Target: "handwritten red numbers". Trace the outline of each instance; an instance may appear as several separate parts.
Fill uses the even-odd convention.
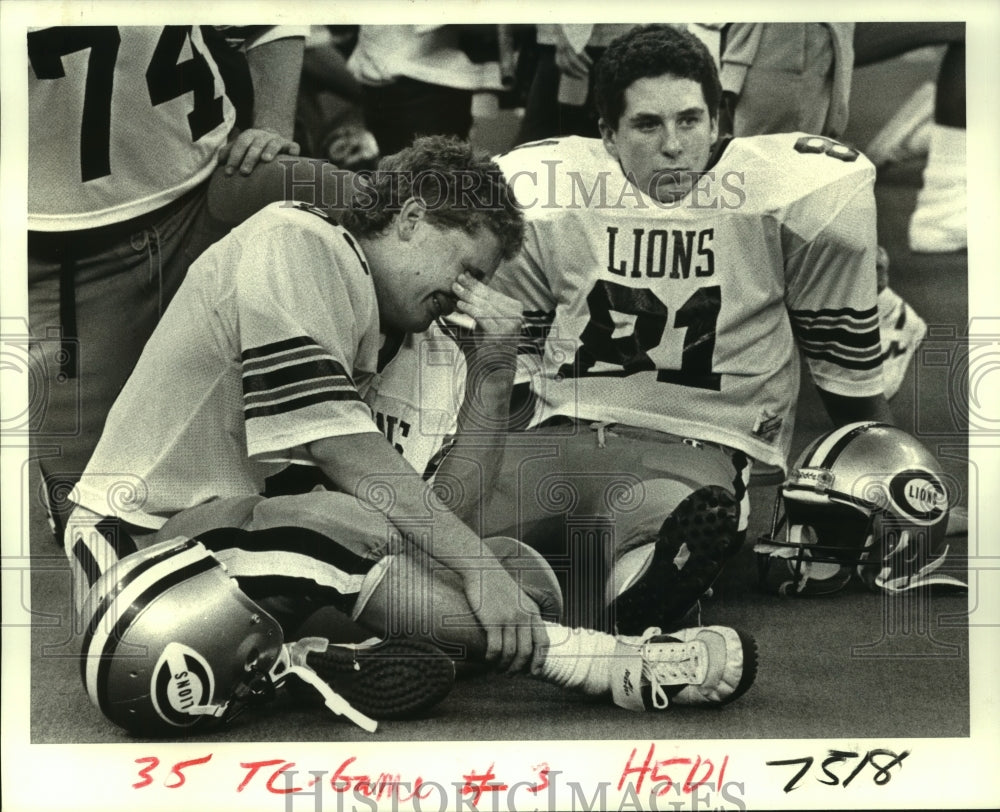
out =
[[[185,785],[186,779],[182,771],[189,767],[206,763],[212,759],[212,753],[202,757],[178,762],[173,765],[163,783],[168,789],[175,789]],[[140,770],[138,774],[143,780],[132,785],[136,789],[148,786],[155,782],[151,773],[160,765],[160,760],[155,757],[142,757],[134,760],[138,764],[149,762],[147,766]]]

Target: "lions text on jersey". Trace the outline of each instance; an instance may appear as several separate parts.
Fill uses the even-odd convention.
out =
[[[769,464],[784,465],[791,441],[799,381],[798,344],[819,387],[836,395],[865,396],[881,393],[875,267],[874,167],[856,151],[829,139],[797,133],[730,140],[724,144],[689,195],[675,204],[659,203],[632,185],[598,139],[570,138],[537,142],[514,149],[498,159],[527,215],[527,235],[523,252],[499,269],[493,285],[524,302],[533,342],[522,359],[522,375],[530,377],[538,400],[533,425],[558,415],[593,421],[616,422],[724,444]]]

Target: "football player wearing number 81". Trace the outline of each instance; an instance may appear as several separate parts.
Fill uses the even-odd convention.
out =
[[[509,439],[500,483],[486,512],[484,531],[513,535],[542,552],[563,575],[567,606],[591,625],[633,635],[649,625],[672,629],[689,623],[701,597],[742,543],[748,519],[746,489],[753,461],[784,468],[792,436],[802,353],[833,424],[890,417],[882,382],[876,290],[875,168],[859,152],[832,140],[800,133],[718,140],[719,79],[711,55],[697,38],[669,25],[636,28],[613,43],[597,66],[596,89],[601,139],[568,138],[524,144],[497,159],[526,212],[526,238],[522,251],[499,269],[493,285],[523,302],[528,323],[519,373],[533,396],[515,410],[526,420],[527,435]]]

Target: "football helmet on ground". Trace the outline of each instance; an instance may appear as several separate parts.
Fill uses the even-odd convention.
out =
[[[80,658],[82,678],[90,699],[107,718],[135,736],[150,737],[183,735],[212,721],[228,722],[249,706],[270,701],[291,674],[314,688],[332,712],[346,717],[370,732],[378,725],[367,713],[387,719],[422,711],[441,700],[453,683],[455,668],[448,657],[433,645],[417,640],[370,640],[343,646],[315,636],[286,645],[280,624],[244,593],[223,566],[200,541],[182,537],[156,544],[122,559],[104,573],[87,595]],[[405,688],[386,690],[397,682]]]
[[[808,445],[779,489],[770,534],[759,537],[755,549],[761,586],[787,596],[827,595],[844,588],[855,574],[872,589],[898,592],[935,584],[965,588],[965,582],[943,570],[949,548],[945,540],[950,500],[940,466],[934,456],[911,435],[886,423],[856,422],[827,433]]]

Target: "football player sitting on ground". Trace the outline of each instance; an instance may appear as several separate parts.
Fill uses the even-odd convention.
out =
[[[491,286],[522,301],[528,323],[522,358],[535,403],[514,410],[529,419],[526,434],[508,438],[503,469],[480,531],[514,536],[542,553],[564,577],[567,611],[583,615],[588,625],[634,635],[649,625],[669,629],[698,608],[698,601],[743,542],[748,518],[747,485],[753,460],[784,469],[792,437],[802,352],[832,423],[891,419],[883,392],[877,308],[874,167],[856,151],[827,138],[800,133],[717,140],[720,83],[711,55],[696,37],[669,25],[638,27],[611,44],[596,67],[595,91],[602,139],[569,138],[528,143],[497,159],[526,214],[526,237],[521,253],[501,266]]]
[[[624,707],[661,709],[672,703],[720,704],[738,697],[754,679],[756,664],[753,639],[726,627],[690,628],[665,637],[656,630],[626,639],[560,627],[541,618],[558,614],[559,592],[545,578],[545,567],[511,540],[485,541],[437,501],[432,490],[379,431],[363,398],[380,365],[407,333],[425,331],[435,319],[458,309],[476,324],[467,360],[474,369],[506,371],[507,385],[496,388],[500,418],[506,415],[515,357],[521,306],[485,286],[500,262],[520,249],[524,221],[497,166],[454,139],[428,138],[382,161],[372,183],[361,189],[343,229],[309,206],[272,204],[207,251],[190,270],[110,414],[104,433],[78,487],[65,545],[77,582],[75,605],[111,611],[102,595],[119,596],[140,575],[152,598],[189,582],[191,570],[177,566],[162,578],[149,570],[175,554],[161,548],[145,561],[151,543],[198,538],[212,553],[190,546],[199,572],[219,560],[263,612],[281,617],[281,635],[290,640],[315,610],[333,605],[379,638],[399,629],[451,647],[458,658],[483,659],[511,672],[527,667],[558,684],[611,695]],[[295,461],[317,467],[336,489],[264,498],[265,478]],[[430,680],[403,655],[384,665],[413,696],[393,699],[393,708],[424,709],[443,676]],[[88,655],[109,652],[88,637],[84,646],[89,689],[96,702],[110,688]],[[153,662],[172,642],[190,647],[191,622],[148,645]],[[217,629],[218,639],[242,652],[246,617]],[[131,502],[120,498],[122,482],[138,484]],[[470,420],[493,421],[480,411],[485,386]],[[382,709],[377,697],[360,712],[378,716]],[[85,592],[104,574],[104,579],[87,605]],[[120,624],[136,617],[125,599]],[[95,614],[85,618],[90,632],[103,623]],[[319,666],[337,690],[341,676]],[[532,588],[531,573],[541,573],[543,588]],[[348,668],[348,680],[367,679]]]

